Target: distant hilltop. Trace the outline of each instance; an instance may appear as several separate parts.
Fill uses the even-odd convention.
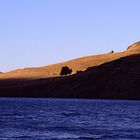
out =
[[[137,54],[140,53],[140,41],[138,42],[137,42],[128,47],[128,49],[122,52],[116,52],[112,51],[107,53],[108,54],[102,54],[90,56],[83,57],[75,59],[65,62],[54,64],[46,66],[40,67],[30,68],[20,69],[12,71],[6,73],[0,74],[0,79],[26,79],[30,80],[44,78],[55,77],[60,76],[60,72],[62,67],[65,66],[67,66],[72,69],[72,74],[74,74],[78,72],[79,71],[85,71],[87,68],[95,66],[98,66],[107,62],[109,62],[118,59],[122,57],[128,56],[133,54]]]
[[[126,49],[129,51],[135,51],[140,52],[140,41],[137,42],[131,45]]]

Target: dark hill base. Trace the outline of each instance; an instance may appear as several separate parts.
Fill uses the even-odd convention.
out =
[[[110,62],[95,67],[89,68],[84,72],[82,72],[76,75],[74,75],[67,77],[63,77],[44,79],[29,81],[24,80],[24,82],[22,79],[16,80],[11,80],[0,81],[0,96],[3,97],[40,97],[63,98],[91,98],[114,99],[131,99],[140,100],[140,55],[131,55],[133,56],[129,56]]]

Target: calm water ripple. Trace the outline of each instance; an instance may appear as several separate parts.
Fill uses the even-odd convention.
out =
[[[140,101],[123,101],[115,100],[117,101],[111,100],[92,100],[60,99],[30,99],[22,98],[24,99],[18,98],[20,99],[14,98],[0,98],[0,140],[140,140]]]

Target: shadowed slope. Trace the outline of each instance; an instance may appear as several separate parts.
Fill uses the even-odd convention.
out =
[[[36,97],[69,98],[91,98],[124,99],[135,99],[139,100],[140,98],[140,64],[140,53],[139,55],[135,55],[129,56],[103,64],[99,66],[89,68],[84,72],[82,72],[76,75],[74,75],[67,77],[53,78],[38,80],[30,81],[30,82],[19,85],[14,85],[5,87],[1,85],[0,90],[1,96],[5,96],[28,97]]]
[[[77,72],[75,71],[84,71],[89,67],[97,66],[110,61],[115,60],[122,57],[128,56],[132,54],[140,53],[140,43],[138,42],[129,47],[127,51],[122,52],[118,53],[107,54],[97,55],[85,57],[80,58],[65,62],[51,65],[45,66],[44,67],[32,68],[21,69],[17,70],[2,74],[0,74],[0,79],[37,79],[50,77],[54,77],[59,76],[61,69],[63,66],[67,66],[71,68],[73,70],[73,74]]]

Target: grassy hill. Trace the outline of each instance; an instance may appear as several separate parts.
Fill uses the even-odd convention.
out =
[[[34,79],[30,80],[22,79],[8,79],[0,80],[0,96],[3,97],[40,97],[63,98],[90,98],[113,99],[131,99],[140,100],[140,63],[140,55],[139,50],[140,46],[139,43],[133,45],[129,47],[127,51],[120,53],[111,54],[94,56],[98,62],[104,62],[96,58],[100,58],[104,57],[105,58],[115,58],[115,60],[105,59],[109,61],[99,65],[99,63],[94,66],[90,67],[86,70],[78,74],[74,74],[70,76],[55,77],[40,79]],[[93,57],[88,57],[91,58]],[[59,65],[61,64],[56,64]],[[87,57],[86,58],[87,61]]]
[[[112,99],[131,99],[140,100],[140,64],[140,54],[136,54],[138,55],[133,55],[124,57],[110,62],[108,62],[99,66],[89,68],[85,71],[78,74],[63,77],[51,78],[36,80],[25,82],[21,82],[16,80],[12,80],[12,85],[9,80],[4,82],[9,82],[10,83],[5,85],[1,83],[0,84],[0,96],[3,97],[41,97],[62,98],[91,98]]]
[[[112,61],[118,59],[122,57],[128,56],[132,54],[140,53],[140,43],[138,42],[134,44],[130,46],[129,46],[127,50],[123,52],[107,54],[95,55],[91,56],[83,57],[76,59],[61,63],[49,65],[48,66],[33,68],[28,68],[15,70],[7,73],[0,74],[0,79],[36,79],[52,77],[56,77],[59,76],[61,69],[63,66],[67,66],[71,68],[73,70],[73,74],[77,72],[75,71],[85,71],[87,68],[100,65],[104,63]]]

